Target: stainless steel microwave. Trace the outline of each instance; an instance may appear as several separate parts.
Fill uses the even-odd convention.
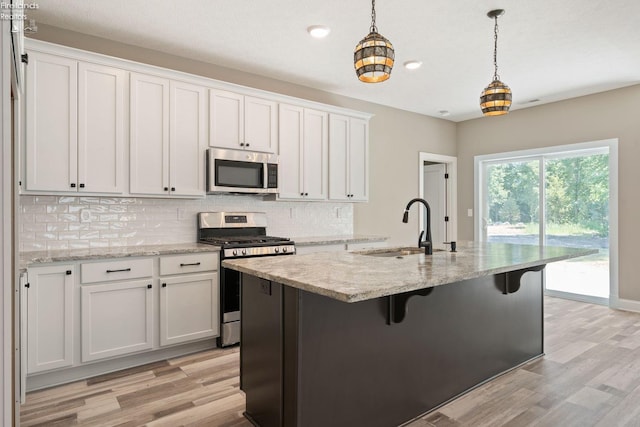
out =
[[[270,194],[278,192],[278,156],[274,154],[228,149],[208,148],[207,153],[207,194],[222,193]]]

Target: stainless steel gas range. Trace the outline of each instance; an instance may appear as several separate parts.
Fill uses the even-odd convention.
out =
[[[198,214],[198,242],[221,246],[220,260],[235,258],[263,256],[278,256],[295,254],[295,243],[288,238],[267,236],[266,231],[267,221],[265,213],[257,212],[203,212]],[[240,340],[240,299],[241,283],[240,272],[220,267],[220,336],[218,340],[218,346],[223,347],[237,344]]]

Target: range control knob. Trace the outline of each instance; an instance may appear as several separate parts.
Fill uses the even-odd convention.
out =
[[[237,250],[234,249],[232,252],[234,256],[237,256],[238,253]]]
[[[283,247],[283,253],[286,253],[287,251],[287,247]]]
[[[277,248],[274,248],[275,253],[279,253],[279,248],[275,247]]]
[[[246,249],[242,249],[242,255],[246,255],[247,251],[246,253]]]

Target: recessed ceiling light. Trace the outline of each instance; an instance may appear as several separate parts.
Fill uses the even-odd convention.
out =
[[[326,37],[330,32],[331,31],[329,27],[321,25],[308,26],[307,31],[312,37],[320,39]]]
[[[417,60],[412,60],[404,62],[405,69],[406,68],[410,70],[414,70],[420,68],[422,64],[422,62]]]

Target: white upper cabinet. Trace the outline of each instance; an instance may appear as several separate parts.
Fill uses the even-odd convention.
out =
[[[206,91],[203,87],[142,74],[132,73],[130,88],[130,190],[131,194],[170,196],[204,196],[204,173],[206,142]]]
[[[76,191],[77,185],[77,88],[78,84],[77,61],[46,54],[33,52],[29,54],[30,63],[27,68],[26,135],[26,189],[46,191]]]
[[[30,52],[30,63],[27,68],[26,149],[26,166],[25,187],[27,191],[54,192],[85,192],[118,194],[123,192],[124,106],[124,89],[126,72],[122,70],[74,60],[38,52]]]
[[[331,114],[330,119],[329,160],[329,199],[347,201],[368,201],[368,122],[363,119]]]
[[[172,81],[170,85],[170,162],[169,166],[170,180],[170,194],[181,196],[205,196],[205,155],[207,144],[207,93],[204,87],[181,82]]]
[[[122,193],[124,188],[123,177],[123,166],[124,140],[125,136],[124,125],[125,81],[127,73],[123,70],[87,63],[80,62],[78,66],[79,73],[78,102],[78,187],[79,191],[106,193]]]
[[[130,190],[131,194],[162,195],[169,194],[169,80],[153,76],[131,73],[130,84]]]
[[[215,89],[211,89],[209,94],[210,122],[210,132],[209,145],[215,147],[238,149],[275,153],[277,149],[277,102]]]
[[[325,200],[327,196],[328,146],[328,114],[321,111],[284,104],[280,104],[279,115],[279,141],[280,145],[279,166],[279,199]]]
[[[29,54],[29,63],[26,70],[24,109],[17,102],[16,138],[20,143],[17,172],[21,194],[74,194],[146,197],[198,198],[206,195],[206,149],[211,147],[279,154],[279,199],[364,201],[368,200],[368,114],[235,85],[210,79],[29,39],[25,41]]]

